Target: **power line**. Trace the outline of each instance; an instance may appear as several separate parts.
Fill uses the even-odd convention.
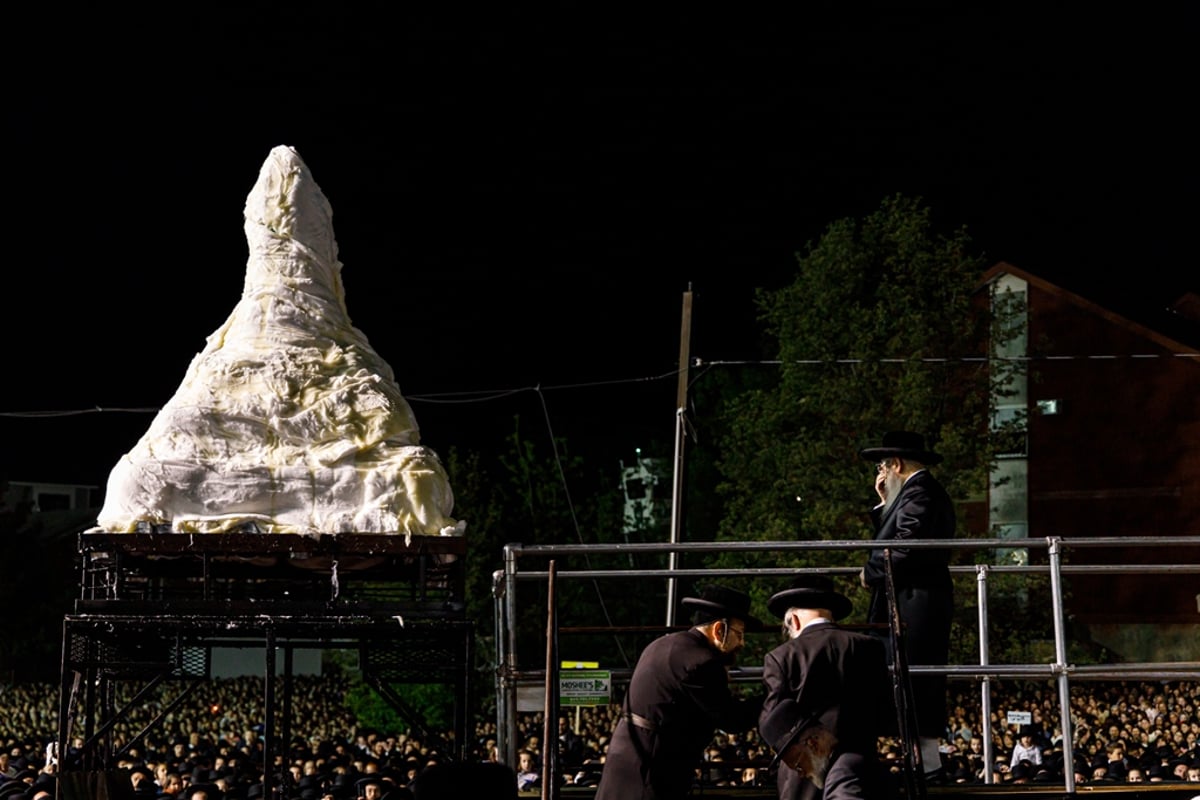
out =
[[[1049,355],[945,357],[846,358],[824,359],[795,359],[786,361],[777,359],[749,360],[711,360],[693,359],[693,366],[780,366],[784,364],[809,365],[860,365],[874,363],[888,364],[903,363],[969,363],[1010,362],[1021,363],[1051,361],[1113,361],[1121,359],[1144,360],[1179,358],[1184,359],[1200,360],[1200,351],[1185,353],[1157,354],[1152,353],[1138,354]]]
[[[908,364],[944,364],[951,363],[984,364],[990,362],[1032,363],[1041,362],[1112,362],[1124,359],[1142,361],[1165,359],[1182,359],[1200,363],[1200,352],[1163,354],[1148,353],[1126,354],[1049,355],[882,358],[795,359],[786,361],[778,359],[728,359],[708,360],[692,357],[689,366],[708,370],[714,367],[746,366],[819,365]],[[537,393],[656,382],[677,377],[680,369],[656,375],[589,381],[552,385],[534,385],[503,389],[486,389],[404,395],[409,402],[435,404],[462,404],[485,403],[528,392]],[[0,411],[0,417],[33,419],[63,417],[102,413],[120,413],[155,414],[161,409],[150,407],[133,408],[96,406],[91,408],[62,410]]]

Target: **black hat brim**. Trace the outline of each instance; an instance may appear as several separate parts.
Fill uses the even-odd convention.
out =
[[[837,592],[802,588],[784,590],[773,595],[768,601],[768,610],[781,620],[789,608],[828,609],[836,621],[848,616],[852,609],[852,602],[845,596]]]
[[[939,454],[932,451],[898,447],[873,447],[859,450],[860,457],[867,460],[877,460],[885,458],[908,458],[925,464],[934,465],[943,462],[943,457]]]
[[[738,609],[733,609],[726,605],[694,597],[685,597],[680,600],[680,605],[697,610],[707,611],[714,614],[718,617],[730,617],[743,620],[747,629],[760,629],[764,627],[762,621],[751,615]]]

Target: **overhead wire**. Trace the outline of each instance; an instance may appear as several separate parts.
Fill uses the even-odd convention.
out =
[[[797,365],[860,365],[870,363],[896,364],[909,363],[982,363],[999,361],[1012,362],[1115,361],[1121,359],[1146,360],[1175,358],[1200,361],[1200,352],[1179,352],[1167,354],[1146,353],[1128,354],[950,357],[793,359],[785,361],[778,359],[691,359],[690,366],[702,369],[688,384],[694,384],[714,367],[735,366],[781,366],[786,363]],[[490,402],[526,392],[537,393],[653,382],[676,377],[680,370],[676,369],[661,374],[628,378],[620,378],[549,385],[539,384],[512,388],[404,394],[407,401],[434,404],[465,404]],[[0,417],[17,418],[49,418],[101,413],[159,413],[160,407],[110,407],[94,406],[90,408],[52,410],[0,411]]]
[[[567,479],[558,447],[545,395],[539,386],[536,390],[542,408],[555,462],[566,499],[568,508],[578,543],[587,544],[583,539]],[[599,606],[608,627],[615,627],[602,591],[597,580],[593,578],[592,583],[598,599]],[[626,667],[631,666],[631,661],[619,638],[614,635],[614,642]],[[592,570],[591,558],[585,552],[584,559],[587,569]]]
[[[563,488],[577,541],[584,543],[557,442],[546,397],[546,392],[654,382],[677,377],[681,370],[676,369],[656,375],[578,382],[545,386],[541,384],[503,389],[471,390],[404,395],[409,402],[433,404],[459,405],[491,402],[527,392],[535,392],[540,403],[556,466]],[[1155,353],[1023,356],[876,358],[794,359],[785,361],[780,359],[721,359],[707,360],[697,357],[690,359],[690,365],[700,371],[688,381],[691,386],[716,367],[744,366],[821,365],[860,365],[868,363],[895,364],[921,363],[940,364],[955,362],[979,364],[995,361],[1015,362],[1114,361],[1124,358],[1140,360],[1167,358],[1200,359],[1200,352],[1178,352],[1164,355]],[[107,413],[156,414],[162,409],[155,407],[104,407],[96,405],[90,408],[22,411],[0,411],[0,418],[45,419]],[[611,628],[612,619],[600,587],[594,578],[593,583],[602,613]],[[630,660],[620,641],[616,640],[616,645],[627,665]],[[590,570],[590,559],[585,555]]]

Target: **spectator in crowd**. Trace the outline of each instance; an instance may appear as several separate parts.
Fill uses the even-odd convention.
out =
[[[1107,760],[1106,771],[1108,776],[1113,779],[1119,781],[1125,780],[1128,770],[1129,764],[1125,757],[1125,751],[1123,743],[1119,740],[1109,744],[1107,751]]]
[[[572,728],[569,715],[562,713],[557,717],[557,731],[558,753],[563,773],[574,771],[583,763],[583,740]]]
[[[166,681],[129,709],[128,717],[114,724],[113,736],[118,748],[129,746],[135,733],[144,732],[118,761],[119,772],[139,781],[133,800],[155,800],[166,777],[176,741],[191,743],[194,731],[217,751],[209,762],[188,752],[181,777],[190,780],[200,766],[229,800],[266,800],[262,794],[262,679],[257,677],[211,679],[200,694],[190,682]],[[318,676],[295,675],[292,730],[297,732],[272,775],[272,787],[280,788],[283,772],[294,764],[301,769],[301,782],[316,774],[328,796],[317,800],[355,800],[355,782],[370,773],[385,776],[393,796],[430,766],[449,761],[450,733],[415,736],[411,731],[378,731],[364,726],[347,711],[347,681],[339,672]],[[1092,759],[1099,756],[1105,773],[1110,738],[1128,745],[1139,732],[1146,733],[1140,752],[1128,746],[1124,757],[1142,770],[1148,784],[1200,780],[1200,756],[1195,741],[1200,729],[1200,681],[1074,681],[1069,696],[1072,731],[1091,734],[1073,736],[1072,762],[1076,785],[1089,785]],[[48,781],[59,770],[47,745],[58,740],[58,683],[6,684],[0,694],[0,750],[21,782],[0,776],[0,791],[15,792],[20,800],[36,780]],[[982,761],[984,736],[991,740],[994,758],[1009,771],[1008,750],[1001,748],[1006,727],[1003,711],[982,719],[976,688],[968,682],[952,682],[948,701],[955,714],[945,723],[948,736],[960,715],[976,734],[966,748],[945,755],[953,775],[967,765],[971,782],[982,782],[986,774]],[[585,754],[584,765],[575,776],[560,775],[560,781],[594,785],[603,766],[608,732],[621,711],[618,705],[583,708],[577,718]],[[753,730],[715,733],[710,743],[723,756],[724,780],[735,779],[752,765],[763,781],[772,754]],[[1043,718],[1058,721],[1058,686],[1049,682],[995,681],[990,690],[996,709],[1041,710]],[[481,718],[461,758],[484,761],[497,740],[496,721]],[[544,732],[541,712],[521,713],[513,721],[517,743]],[[1049,773],[1062,783],[1066,754],[1058,747],[1043,751],[1043,770],[1034,774],[1035,783]],[[899,766],[899,741],[891,735],[880,738],[877,753],[886,767]],[[387,742],[387,758],[370,764],[355,746],[360,737],[371,753],[377,740]],[[84,739],[70,736],[64,765],[76,770]],[[1003,783],[1003,772],[995,769],[993,783]],[[307,784],[294,788],[309,795],[314,788]],[[185,692],[195,698],[179,702]]]
[[[1042,765],[1042,749],[1033,742],[1033,730],[1027,726],[1021,730],[1018,742],[1013,747],[1010,763],[1010,768],[1015,768],[1021,761],[1026,760],[1035,765]]]
[[[516,784],[518,789],[522,791],[533,789],[540,785],[540,774],[536,757],[529,750],[520,750],[517,755],[517,761]]]

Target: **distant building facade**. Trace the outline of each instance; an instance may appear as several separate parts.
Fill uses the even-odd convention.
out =
[[[27,506],[32,513],[58,511],[68,511],[92,508],[98,504],[98,486],[88,485],[10,481],[6,484],[3,499],[3,508],[14,511]]]
[[[1024,359],[1025,366],[997,418],[1023,421],[1023,435],[1007,436],[990,491],[987,515],[989,530],[1003,538],[1200,537],[1200,354],[1194,342],[1186,344],[1115,313],[1010,264],[998,263],[983,276],[986,284],[1009,298],[1024,298],[1020,334],[1002,356]],[[1070,576],[1070,615],[1088,624],[1167,623],[1200,626],[1200,576],[1166,572],[1148,575]],[[1162,564],[1164,549],[1119,547],[1069,550],[1064,563]],[[1185,297],[1178,308],[1196,308],[1195,297]],[[1014,548],[1011,560],[1020,561],[1022,550]]]

